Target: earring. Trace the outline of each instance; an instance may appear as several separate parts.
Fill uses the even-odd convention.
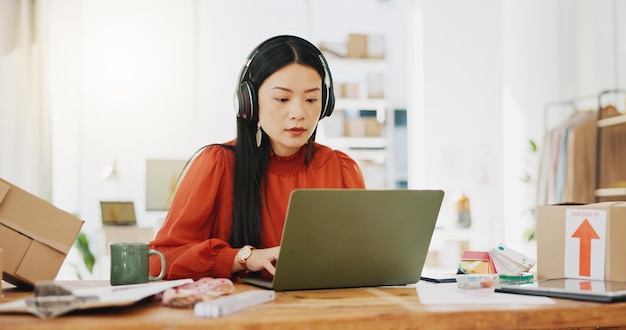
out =
[[[260,125],[257,126],[256,135],[256,146],[259,147],[261,146],[262,138],[262,133]]]

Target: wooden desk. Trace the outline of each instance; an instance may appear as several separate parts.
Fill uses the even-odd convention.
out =
[[[75,312],[55,319],[43,320],[29,314],[0,315],[0,329],[139,329],[143,330],[154,329],[298,329],[303,328],[314,329],[453,329],[554,328],[569,328],[626,327],[626,303],[602,304],[559,299],[554,305],[518,305],[514,304],[492,305],[421,305],[416,288],[357,288],[347,289],[277,292],[276,301],[218,319],[202,319],[194,317],[193,309],[177,309],[166,307],[155,301],[141,302],[125,308],[107,308]],[[13,289],[5,289],[2,303],[29,296],[33,292],[20,292]],[[237,284],[238,292],[257,289],[246,285]]]

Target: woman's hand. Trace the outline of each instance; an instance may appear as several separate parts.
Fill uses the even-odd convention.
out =
[[[280,250],[280,246],[270,248],[262,249],[253,249],[251,255],[246,261],[246,266],[249,271],[254,272],[260,271],[264,269],[269,272],[273,276],[275,273],[275,264],[278,259],[278,255]],[[243,270],[242,266],[235,259],[233,266],[233,270],[239,271]]]

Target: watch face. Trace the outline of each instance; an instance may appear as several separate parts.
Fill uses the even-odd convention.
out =
[[[251,254],[252,251],[251,251],[250,247],[246,246],[245,246],[241,248],[237,254],[237,258],[240,260],[244,260],[248,258]]]

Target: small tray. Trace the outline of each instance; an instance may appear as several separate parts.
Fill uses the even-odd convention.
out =
[[[471,289],[490,288],[494,288],[498,283],[498,274],[457,274],[456,280],[458,287],[462,289]]]

